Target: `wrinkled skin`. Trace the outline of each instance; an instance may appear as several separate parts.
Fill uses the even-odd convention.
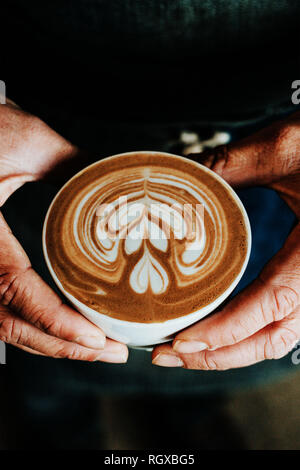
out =
[[[275,359],[283,357],[293,348],[300,338],[300,223],[299,221],[282,248],[264,268],[258,278],[220,311],[178,333],[172,344],[159,345],[153,350],[152,359],[154,364],[169,367],[183,367],[189,369],[222,370],[247,366],[266,359]],[[261,185],[276,190],[300,220],[300,113],[298,112],[283,121],[279,121],[251,136],[227,146],[222,146],[190,157],[206,165],[220,175],[234,187]]]

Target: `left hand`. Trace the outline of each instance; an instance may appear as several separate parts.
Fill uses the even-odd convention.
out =
[[[33,354],[59,358],[67,358],[77,360],[123,363],[127,361],[128,351],[126,345],[107,338],[102,330],[90,322],[61,299],[32,268],[30,261],[22,247],[11,231],[0,211],[0,340]],[[7,104],[0,105],[0,208],[11,195],[26,182],[44,179],[61,182],[86,164],[86,155],[82,154],[78,148],[63,138],[38,118],[19,109],[15,104],[7,100]]]
[[[248,366],[263,360],[280,358],[287,354],[300,339],[300,223],[299,221],[283,247],[265,267],[257,279],[219,312],[212,315],[177,334],[172,344],[161,344],[153,350],[152,359],[154,364],[169,367],[184,367],[188,369],[219,370]],[[296,113],[284,121],[280,121],[245,139],[227,146],[222,146],[192,157],[218,173],[233,186],[263,185],[276,190],[300,219],[300,113]]]

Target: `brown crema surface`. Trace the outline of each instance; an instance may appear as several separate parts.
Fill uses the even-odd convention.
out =
[[[118,319],[137,322],[161,322],[192,313],[212,302],[228,288],[240,272],[247,254],[248,243],[247,232],[242,211],[230,192],[220,180],[204,167],[184,158],[152,152],[146,153],[136,153],[112,157],[95,163],[72,178],[60,192],[54,201],[49,214],[45,234],[47,252],[52,268],[65,290],[86,305],[99,312]],[[187,219],[187,233],[178,238],[172,223],[156,212],[151,204],[164,205],[166,214],[170,207],[175,207],[173,213],[181,215],[177,208],[190,203],[193,208],[198,204],[204,205],[204,215],[197,223],[197,218]],[[119,197],[127,198],[128,208],[142,208],[140,212],[123,226],[120,222],[116,229],[120,236],[122,226],[128,235],[138,229],[144,231],[143,239],[128,240],[128,236],[116,239],[101,239],[100,235],[110,234],[109,228],[113,222],[112,207],[124,216],[124,205],[115,205]],[[149,227],[156,227],[160,234],[165,234],[169,228],[169,237],[162,237],[161,241],[151,240]],[[99,208],[103,204],[108,204],[110,209],[105,217],[99,217]],[[187,239],[188,230],[198,228],[197,235],[191,240]]]

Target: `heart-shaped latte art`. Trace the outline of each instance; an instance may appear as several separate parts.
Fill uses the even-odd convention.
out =
[[[50,213],[47,226],[47,244],[49,258],[53,268],[65,289],[81,301],[102,313],[131,321],[161,321],[190,313],[212,301],[226,289],[241,269],[247,250],[247,233],[240,208],[227,188],[202,167],[179,157],[138,154],[123,156],[103,160],[81,172],[68,183],[55,200]]]

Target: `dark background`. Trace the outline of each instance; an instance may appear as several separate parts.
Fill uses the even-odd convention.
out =
[[[210,0],[87,0],[65,1],[12,0],[1,6],[1,79],[6,82],[7,95],[24,109],[37,115],[71,141],[95,153],[95,158],[132,150],[173,150],[182,131],[196,131],[201,138],[208,138],[215,130],[228,132],[236,140],[295,110],[291,102],[291,83],[299,77],[299,21],[300,5],[299,1],[275,0]],[[244,369],[222,372],[171,370],[151,366],[149,352],[131,351],[128,365],[90,364],[36,357],[8,346],[6,366],[0,366],[0,448],[50,449],[54,448],[89,449],[95,448],[122,449],[160,447],[179,448],[299,448],[299,372],[290,355],[278,361],[271,361]],[[249,265],[239,289],[250,283],[265,263],[282,245],[294,223],[294,216],[274,192],[259,187],[239,192],[249,214],[253,232],[253,248]],[[3,212],[9,224],[29,255],[35,269],[54,287],[44,262],[41,247],[41,229],[46,210],[57,188],[43,183],[28,184],[15,193],[4,206]]]

